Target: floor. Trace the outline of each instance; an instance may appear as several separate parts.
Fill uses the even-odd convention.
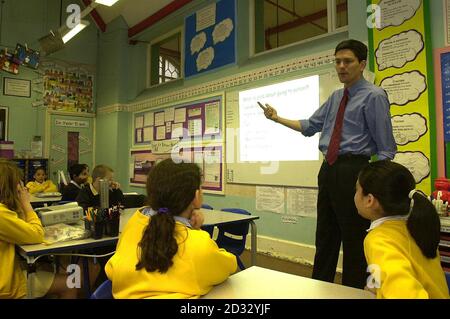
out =
[[[296,263],[269,256],[258,252],[256,260],[257,266],[274,270],[281,271],[287,273],[301,276],[311,278],[312,272],[312,266]],[[246,250],[241,256],[242,261],[248,268],[251,263],[250,252]],[[341,284],[342,277],[340,273],[337,273],[335,279],[335,283]]]

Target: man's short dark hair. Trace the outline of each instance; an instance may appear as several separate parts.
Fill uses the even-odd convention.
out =
[[[86,170],[85,164],[73,164],[69,169],[69,174],[71,179],[72,179],[77,176],[81,174],[82,173],[85,168]]]
[[[338,51],[346,49],[351,50],[358,59],[359,61],[360,62],[367,59],[368,50],[366,45],[358,40],[350,39],[349,40],[345,40],[339,43],[336,47],[335,52],[335,56]]]

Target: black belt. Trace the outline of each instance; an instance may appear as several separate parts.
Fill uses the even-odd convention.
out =
[[[370,156],[360,154],[344,153],[346,154],[342,154],[338,155],[338,157],[336,161],[347,160],[361,160],[368,161],[370,160]],[[324,161],[326,161],[326,157],[324,155]]]

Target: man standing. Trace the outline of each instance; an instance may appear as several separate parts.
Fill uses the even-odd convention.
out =
[[[342,284],[357,288],[363,288],[366,283],[366,263],[363,248],[363,241],[370,222],[360,217],[354,204],[355,185],[359,171],[369,160],[372,155],[377,155],[378,159],[393,159],[397,149],[392,130],[389,101],[384,90],[366,81],[363,76],[367,58],[367,48],[362,42],[355,40],[345,40],[337,45],[335,52],[335,66],[340,82],[344,84],[344,88],[333,92],[326,102],[308,119],[298,121],[279,117],[276,110],[266,103],[264,114],[267,118],[300,132],[305,136],[312,136],[318,132],[322,132],[319,142],[319,148],[325,157],[318,176],[318,185],[319,189],[317,207],[316,251],[312,278],[330,282],[334,281],[341,241],[343,245],[343,273]]]

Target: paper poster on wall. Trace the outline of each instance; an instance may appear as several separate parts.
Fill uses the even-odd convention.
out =
[[[256,186],[256,211],[266,211],[275,213],[279,214],[283,214],[285,209],[285,202],[284,187],[274,187]]]
[[[212,134],[219,133],[220,117],[219,106],[219,102],[214,102],[205,104],[205,133],[210,134]]]
[[[217,2],[199,10],[185,19],[185,77],[187,78],[204,72],[213,70],[227,65],[236,63],[236,0],[221,0]]]
[[[183,108],[179,108],[175,109],[174,118],[174,122],[177,123],[185,122],[186,120],[186,109],[182,107]]]
[[[154,124],[154,116],[153,112],[148,112],[144,113],[144,124],[142,124],[146,127],[149,126],[153,126]]]
[[[165,125],[165,112],[157,112],[159,113],[155,113],[155,126],[160,126]]]
[[[290,215],[317,218],[317,200],[318,190],[316,189],[287,188],[286,196],[287,208],[287,215]]]

